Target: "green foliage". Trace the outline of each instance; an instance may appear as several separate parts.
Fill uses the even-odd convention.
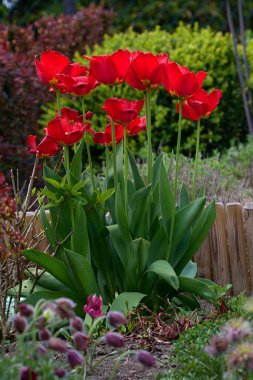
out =
[[[217,33],[208,28],[200,29],[196,23],[193,27],[180,24],[173,34],[163,31],[158,27],[152,31],[139,34],[130,29],[126,32],[105,37],[101,46],[95,46],[94,50],[86,53],[97,55],[111,53],[119,48],[127,48],[131,50],[141,50],[156,53],[167,52],[172,60],[188,67],[193,71],[204,70],[209,74],[204,83],[205,89],[209,91],[214,88],[220,88],[224,94],[219,106],[210,119],[202,120],[201,145],[201,150],[210,152],[215,148],[222,150],[230,145],[231,138],[236,142],[245,140],[246,134],[246,126],[241,95],[236,68],[231,37],[227,34]],[[153,141],[155,150],[162,149],[169,152],[176,144],[177,129],[175,104],[162,87],[152,94],[152,107]],[[106,117],[100,108],[105,98],[110,96],[107,88],[100,86],[91,95],[86,98],[86,109],[94,111],[94,129],[105,127]],[[195,145],[196,129],[195,123],[184,119],[183,124],[184,141],[182,147],[184,151],[188,153],[194,150]],[[131,98],[141,97],[126,85],[117,88],[114,95]],[[41,124],[45,125],[53,115],[54,104],[49,104],[41,120]],[[136,152],[143,144],[143,137],[137,142],[133,142],[131,148]],[[70,98],[67,104],[74,106]],[[81,60],[81,56],[77,54],[76,59]],[[249,41],[249,51],[252,43]],[[253,57],[249,56],[251,62]]]

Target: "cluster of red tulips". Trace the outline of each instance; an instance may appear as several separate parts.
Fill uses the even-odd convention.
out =
[[[132,52],[120,49],[110,55],[83,57],[90,63],[87,67],[77,63],[71,63],[67,57],[55,51],[45,51],[39,57],[35,57],[35,62],[37,73],[41,81],[49,86],[50,90],[56,93],[58,101],[58,111],[56,117],[50,121],[45,131],[46,137],[36,146],[36,136],[29,136],[28,143],[31,153],[36,154],[40,157],[53,156],[64,146],[73,145],[82,139],[83,135],[87,133],[92,134],[94,142],[105,146],[115,144],[123,139],[125,130],[127,135],[136,135],[147,127],[149,144],[151,143],[149,112],[147,112],[148,97],[159,85],[163,85],[166,90],[170,95],[178,98],[177,110],[185,117],[195,121],[205,117],[209,117],[211,113],[216,107],[222,95],[220,90],[216,89],[209,94],[201,88],[207,73],[202,71],[195,74],[187,68],[169,60],[168,54],[155,54],[138,51]],[[109,123],[103,132],[95,132],[92,128],[89,120],[92,116],[91,112],[84,113],[80,116],[77,111],[65,107],[60,109],[60,94],[66,93],[82,97],[82,99],[97,87],[102,84],[112,87],[127,82],[131,87],[144,93],[146,113],[146,117],[138,117],[144,104],[144,100],[136,101],[111,97],[105,101],[103,108],[108,115]]]

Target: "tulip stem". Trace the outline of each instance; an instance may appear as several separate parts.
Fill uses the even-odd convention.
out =
[[[194,168],[193,180],[192,191],[192,200],[194,200],[196,196],[196,183],[198,171],[198,162],[200,150],[200,134],[201,130],[200,125],[200,120],[198,120],[197,123],[197,133],[196,146],[196,150]]]
[[[108,177],[109,161],[109,149],[107,145],[105,147],[105,152],[106,162],[105,160],[106,168],[106,181],[108,185]]]
[[[152,137],[151,139],[152,132],[151,127],[152,129],[151,122],[151,116],[150,97],[150,91],[146,91],[145,93],[144,91],[145,110],[146,118],[147,131],[148,147],[148,183],[149,185],[152,181]]]
[[[69,186],[69,192],[71,189],[71,177],[70,173],[69,156],[69,148],[68,146],[64,146],[64,157],[66,173],[67,178],[67,182]],[[71,249],[75,248],[74,247],[73,242],[73,232],[75,223],[74,222],[74,218],[73,207],[70,207],[71,213],[71,222],[72,226],[71,241]]]
[[[128,218],[128,191],[127,187],[128,175],[128,160],[127,141],[127,130],[125,125],[124,128],[124,192],[125,208],[125,212],[127,220]]]
[[[176,155],[175,174],[174,174],[173,195],[173,203],[171,219],[170,230],[169,240],[170,242],[170,247],[168,251],[166,259],[168,260],[170,253],[171,248],[174,229],[175,222],[175,218],[177,203],[177,194],[178,182],[179,164],[181,140],[182,120],[182,109],[183,101],[181,98],[179,101],[179,110],[178,131],[177,142]]]
[[[96,190],[95,180],[94,177],[93,168],[91,155],[90,148],[88,132],[85,132],[85,139],[87,151],[88,161],[90,172],[91,179],[93,191],[94,193]],[[84,96],[82,96],[82,107],[83,119],[83,123],[87,122],[86,121],[86,118],[84,100]]]
[[[60,96],[60,90],[56,90],[56,100],[57,104],[58,116],[61,116],[61,111]]]
[[[116,153],[117,153],[116,149],[116,145],[115,128],[115,124],[113,120],[111,120],[111,124],[112,138],[112,146],[113,156],[114,174],[114,185],[117,189],[118,180],[117,175],[117,157]],[[110,86],[111,97],[113,97],[113,86]]]

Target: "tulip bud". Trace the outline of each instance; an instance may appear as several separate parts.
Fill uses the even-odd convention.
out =
[[[59,338],[58,338],[53,337],[49,339],[48,343],[48,347],[53,350],[60,352],[66,352],[67,350],[67,345],[65,341]]]
[[[59,378],[61,378],[65,377],[66,373],[65,369],[61,368],[58,368],[54,370],[55,375]]]
[[[136,355],[136,359],[142,364],[147,367],[151,367],[155,365],[155,358],[152,354],[145,350],[140,350]]]
[[[89,111],[87,112],[86,112],[85,116],[86,120],[90,120],[92,118],[93,114],[93,112]]]
[[[39,345],[36,350],[36,351],[38,355],[43,356],[47,354],[47,350],[46,349],[43,345]]]
[[[50,339],[51,335],[51,333],[48,329],[44,328],[42,329],[40,329],[39,332],[39,340],[45,341]]]
[[[36,380],[38,375],[37,376],[37,372],[33,371],[32,370],[32,369],[27,366],[25,366],[21,368],[20,371],[19,376],[20,374],[20,380]]]
[[[116,311],[112,311],[107,314],[107,319],[109,323],[112,327],[117,328],[122,325],[126,325],[127,324],[127,320],[124,315],[123,313]]]
[[[77,350],[81,350],[85,352],[87,351],[89,343],[90,338],[83,333],[81,332],[76,332],[73,336],[73,340],[76,348]]]
[[[96,296],[96,294],[92,294],[94,295],[90,295],[87,299],[86,304],[83,309],[88,314],[93,318],[97,318],[101,316],[102,316],[103,313],[102,312],[103,300],[101,296]]]
[[[32,306],[28,304],[19,304],[19,311],[21,316],[27,317],[31,317],[33,315],[34,311],[34,310],[33,306]]]
[[[116,332],[109,332],[105,335],[105,339],[106,343],[116,348],[119,348],[123,346],[124,344],[124,339],[122,335]]]
[[[16,330],[18,333],[22,333],[26,330],[27,326],[27,322],[26,318],[25,318],[19,314],[18,314],[14,316],[13,321],[13,325]]]
[[[83,321],[80,317],[76,317],[72,319],[71,318],[70,325],[70,326],[73,330],[83,332],[84,330]]]
[[[82,355],[77,351],[73,349],[72,349],[67,352],[67,356],[69,363],[72,369],[78,366],[82,366],[84,360]]]
[[[67,298],[60,298],[55,301],[56,307],[56,311],[61,318],[64,319],[66,318],[67,319],[75,317],[75,312],[71,309],[74,309],[76,305],[73,301]]]

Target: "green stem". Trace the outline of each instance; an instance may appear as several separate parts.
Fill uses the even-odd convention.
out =
[[[127,142],[127,130],[125,125],[124,128],[124,142],[123,140],[124,146],[124,193],[125,207],[125,211],[126,217],[127,219],[128,211],[128,191],[127,187],[128,173],[128,161]]]
[[[88,133],[85,133],[85,139],[87,151],[88,161],[90,172],[91,179],[92,183],[93,192],[97,191],[96,190],[95,180],[94,177],[92,161],[90,149],[90,145],[89,140]],[[82,96],[82,107],[83,119],[83,123],[87,122],[86,121],[85,109],[84,102],[84,96]]]
[[[107,145],[105,147],[106,165],[106,183],[108,182],[108,178],[109,162],[109,149]]]
[[[57,104],[58,116],[61,116],[61,111],[60,96],[60,90],[56,90],[56,100]]]
[[[113,157],[114,175],[114,185],[116,188],[118,183],[117,172],[117,160],[116,151],[117,153],[116,146],[115,128],[115,124],[113,120],[111,120],[112,139],[112,145]],[[113,97],[113,86],[110,86],[110,96]]]
[[[176,160],[175,171],[173,187],[173,205],[171,218],[170,233],[169,239],[170,241],[170,247],[168,251],[166,259],[168,260],[170,253],[172,243],[173,231],[174,233],[175,218],[177,202],[177,194],[178,182],[179,164],[179,160],[181,141],[182,120],[182,107],[183,101],[181,98],[179,101],[179,110],[178,131],[177,143],[176,154]]]
[[[71,178],[70,173],[69,156],[69,148],[68,146],[64,146],[64,158],[66,173],[67,178],[67,182],[69,186],[70,189],[71,187]],[[74,214],[73,207],[70,207],[71,211],[71,221],[72,227],[71,242],[71,246],[72,250],[74,248],[73,239],[74,221]]]
[[[150,91],[146,91],[148,92],[144,92],[145,109],[146,119],[147,130],[148,148],[148,183],[151,183],[152,181],[152,136],[151,115],[150,96]]]
[[[196,183],[198,171],[198,163],[200,148],[200,130],[201,132],[200,125],[200,120],[198,120],[197,125],[197,132],[196,149],[195,159],[194,168],[193,180],[192,191],[192,200],[194,200],[196,196]]]

